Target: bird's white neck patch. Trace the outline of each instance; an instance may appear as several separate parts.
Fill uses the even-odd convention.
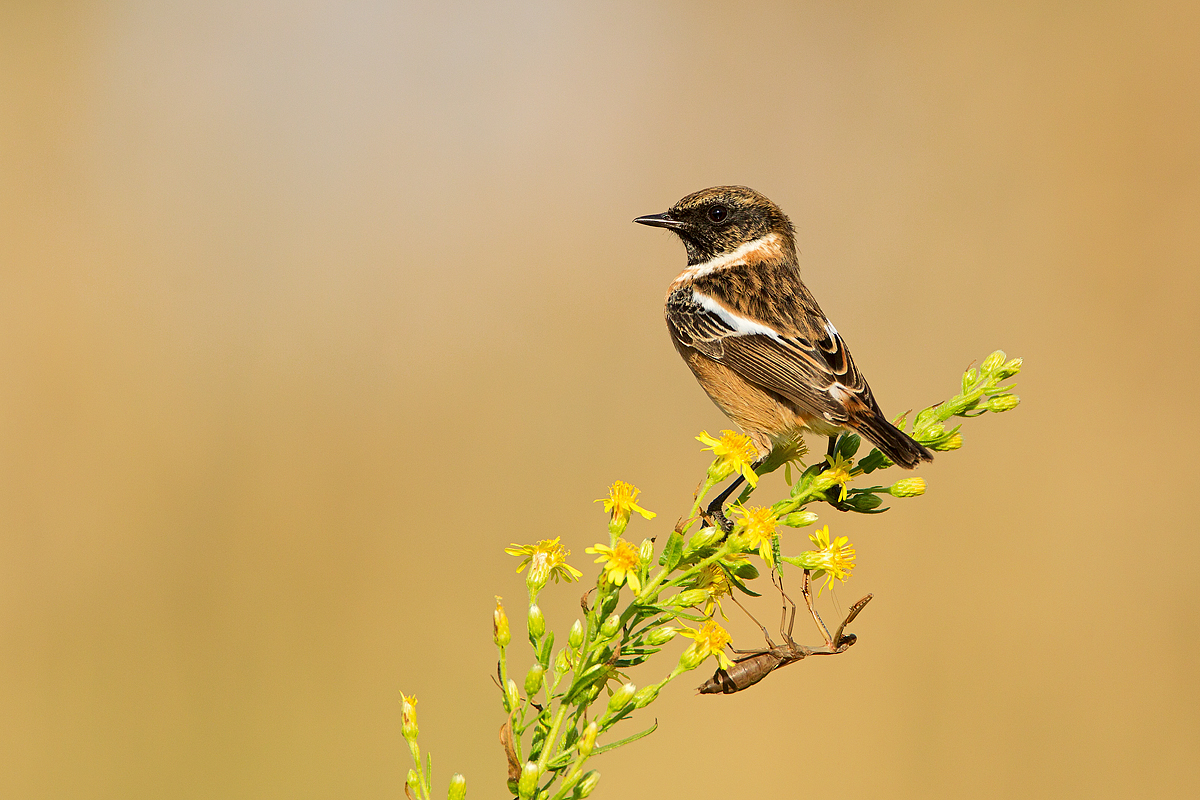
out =
[[[733,251],[690,266],[676,278],[675,284],[688,280],[693,280],[726,267],[741,264],[753,256],[759,259],[777,258],[783,255],[782,245],[778,233],[770,233],[765,236],[743,244]]]

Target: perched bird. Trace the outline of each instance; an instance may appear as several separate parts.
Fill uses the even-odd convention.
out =
[[[872,442],[893,462],[908,469],[933,458],[931,452],[887,421],[840,335],[801,280],[792,224],[782,211],[766,197],[747,187],[721,186],[701,190],[680,200],[665,213],[638,217],[634,222],[668,229],[680,237],[687,251],[687,268],[671,283],[666,300],[666,321],[675,346],[713,402],[754,441],[761,462],[774,447],[807,431],[829,437],[831,454],[839,433],[850,429]]]

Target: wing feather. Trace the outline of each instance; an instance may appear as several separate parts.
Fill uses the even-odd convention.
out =
[[[810,337],[760,332],[766,329],[762,324],[741,316],[687,287],[681,287],[669,294],[666,311],[667,319],[677,340],[732,369],[748,381],[786,398],[805,410],[839,426],[849,424],[862,412],[876,407],[869,388],[856,367],[839,335],[828,325]]]

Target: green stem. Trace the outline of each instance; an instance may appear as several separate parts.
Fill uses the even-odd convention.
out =
[[[538,760],[538,764],[539,776],[543,773],[551,753],[556,746],[558,735],[568,707],[566,703],[561,702],[557,711],[550,730],[544,743],[541,754]]]

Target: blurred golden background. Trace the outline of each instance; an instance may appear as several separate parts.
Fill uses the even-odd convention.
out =
[[[709,184],[746,183],[777,201],[796,222],[806,280],[843,333],[889,415],[949,397],[963,369],[998,347],[1026,359],[1019,410],[966,424],[966,447],[922,470],[931,491],[877,518],[823,515],[858,546],[860,569],[824,606],[829,617],[873,591],[851,654],[795,665],[740,696],[693,696],[710,667],[674,684],[651,710],[661,728],[649,739],[598,760],[600,797],[740,797],[820,792],[846,798],[1191,798],[1200,794],[1200,622],[1195,468],[1200,190],[1200,6],[1192,2],[1056,4],[609,3],[5,3],[0,14],[0,795],[9,798],[401,798],[408,757],[399,734],[398,689],[415,694],[439,792],[452,771],[465,772],[471,797],[504,797],[490,614],[497,593],[520,620],[525,588],[503,546],[560,535],[581,568],[606,530],[597,498],[616,477],[636,483],[657,520],[633,522],[633,537],[667,533],[707,463],[693,435],[726,426],[671,347],[660,312],[665,288],[685,261],[672,235],[630,224]],[[577,615],[580,586],[549,588],[541,605],[562,634]],[[741,645],[757,646],[755,630],[734,619]],[[766,594],[754,607],[773,621],[777,602]]]

